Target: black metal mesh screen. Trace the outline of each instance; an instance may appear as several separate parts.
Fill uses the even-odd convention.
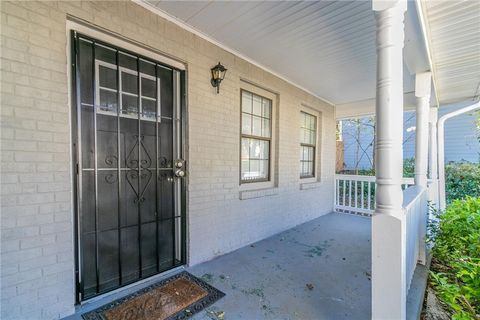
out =
[[[106,292],[173,267],[179,263],[176,237],[182,217],[176,213],[177,190],[173,172],[174,144],[175,130],[180,130],[174,110],[174,71],[158,63],[83,36],[78,35],[74,38],[75,46],[78,147],[77,155],[79,171],[77,178],[78,192],[79,256],[81,292],[84,299]]]

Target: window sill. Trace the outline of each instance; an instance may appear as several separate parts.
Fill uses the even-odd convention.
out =
[[[316,182],[301,182],[300,185],[300,190],[306,190],[315,189],[321,187],[322,183],[318,181]]]
[[[242,200],[252,199],[264,197],[273,196],[278,194],[278,188],[271,187],[271,188],[258,189],[241,191],[239,193],[239,199]]]

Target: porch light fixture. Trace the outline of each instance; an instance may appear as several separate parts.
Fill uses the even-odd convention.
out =
[[[211,73],[212,77],[211,82],[212,86],[217,88],[217,94],[219,93],[219,89],[221,81],[224,79],[227,70],[222,64],[221,66],[220,61],[217,65],[212,68],[211,69]]]

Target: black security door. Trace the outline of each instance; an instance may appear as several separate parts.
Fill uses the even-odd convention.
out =
[[[160,63],[73,32],[72,37],[73,49],[74,119],[74,150],[76,166],[77,249],[78,300],[81,301],[183,264],[184,250],[184,224],[182,210],[184,166],[182,146],[182,119],[183,73]]]

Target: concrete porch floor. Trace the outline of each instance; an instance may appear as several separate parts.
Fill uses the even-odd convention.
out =
[[[371,229],[370,218],[345,214],[331,213],[293,228],[264,240],[188,269],[193,274],[201,278],[225,293],[225,297],[192,318],[197,320],[218,319],[218,315],[224,314],[224,319],[370,319],[371,311],[371,256],[370,247]]]
[[[185,269],[224,292],[226,296],[191,318],[197,320],[218,320],[222,319],[226,320],[297,319],[301,320],[332,319],[370,319],[371,311],[371,284],[370,280],[371,254],[371,219],[366,217],[335,213],[330,213],[243,248],[190,268]],[[171,275],[181,270],[172,271],[112,294],[91,301],[76,309],[76,313],[64,319],[68,320],[81,320],[81,314],[90,311],[143,288]]]

